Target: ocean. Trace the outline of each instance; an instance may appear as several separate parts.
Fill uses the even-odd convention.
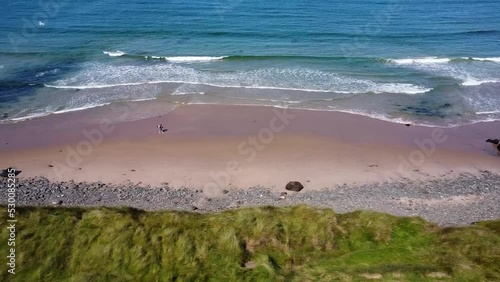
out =
[[[328,1],[198,0],[136,0],[40,1],[6,1],[0,11],[0,121],[6,123],[49,114],[78,110],[127,101],[153,100],[174,104],[223,104],[266,105],[275,107],[348,112],[395,122],[437,126],[452,126],[500,119],[500,0],[445,0],[441,1],[381,0]]]

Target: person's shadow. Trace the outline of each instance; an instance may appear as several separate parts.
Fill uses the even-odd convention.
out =
[[[162,133],[164,133],[169,130],[167,129],[161,129]]]

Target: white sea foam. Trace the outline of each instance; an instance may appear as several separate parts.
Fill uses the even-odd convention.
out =
[[[416,94],[428,92],[433,89],[427,87],[406,83],[385,83],[343,76],[333,73],[304,68],[283,69],[273,68],[234,72],[216,72],[200,71],[190,67],[173,64],[159,64],[144,66],[116,66],[92,63],[82,66],[81,71],[73,76],[44,86],[49,87],[67,89],[93,89],[126,86],[167,83],[173,83],[199,85],[218,87],[294,91],[315,92],[349,94],[370,93],[379,94],[383,93]],[[195,89],[194,92],[203,92],[204,90]],[[189,89],[183,92],[193,92]]]
[[[85,85],[58,85],[44,84],[45,87],[61,89],[76,89],[80,90],[87,89],[98,89],[115,87],[124,86],[131,86],[147,84],[159,83],[163,83],[161,82],[138,82],[134,83],[127,83],[115,84],[111,84],[91,85],[93,84]]]
[[[43,117],[52,114],[59,114],[84,110],[88,109],[107,105],[112,104],[110,103],[103,103],[101,104],[92,104],[86,105],[81,107],[71,108],[55,111],[51,111],[41,112],[29,114],[28,115],[9,119],[11,121],[15,122],[27,120],[37,118]]]
[[[476,112],[476,114],[481,115],[497,114],[500,114],[500,110],[497,110],[493,111],[482,111]]]
[[[268,90],[298,91],[309,92],[332,93],[354,94],[369,93],[379,94],[386,93],[391,93],[408,94],[410,95],[426,93],[432,90],[432,88],[428,88],[421,86],[411,84],[399,83],[394,83],[380,84],[372,88],[365,91],[352,91],[330,90],[295,88],[264,86],[252,86],[230,85],[184,81],[170,81],[166,80],[164,81],[153,81],[128,83],[114,84],[92,85],[56,85],[44,84],[45,87],[64,89],[77,89],[81,90],[86,89],[97,89],[128,86],[134,86],[148,84],[176,83],[211,86],[213,87],[232,88],[257,89]],[[173,93],[172,95],[193,94],[191,93]],[[195,94],[206,94],[203,92],[198,92]]]
[[[452,60],[449,58],[427,57],[424,57],[422,58],[413,58],[395,59],[391,59],[390,61],[396,64],[402,65],[415,64],[441,64],[450,62]]]
[[[422,57],[420,58],[409,58],[393,59],[389,59],[390,62],[400,65],[423,64],[445,64],[450,62],[456,59],[469,60],[479,61],[500,62],[500,57],[470,57],[450,58],[428,57]]]
[[[227,57],[228,56],[216,56],[218,57],[210,56],[175,56],[171,57],[157,56],[145,56],[146,58],[159,59],[163,59],[170,62],[177,63],[182,63],[201,62],[205,62],[212,61],[221,60]]]
[[[388,115],[384,114],[358,110],[352,109],[346,110],[348,109],[339,109],[335,107],[332,106],[328,106],[332,111],[346,113],[365,116],[376,119],[380,120],[385,121],[402,124],[414,124],[410,121],[402,118],[397,118],[389,117]]]
[[[464,125],[476,124],[477,123],[498,121],[500,119],[488,118],[484,118],[477,120],[472,120],[464,122],[460,122],[452,124],[447,124],[437,125],[428,123],[418,122],[413,121],[402,118],[391,117],[386,114],[369,112],[367,111],[338,109],[334,107],[330,106],[328,107],[333,111],[354,114],[368,117],[376,119],[393,123],[404,124],[409,124],[417,126],[429,127],[434,128],[451,128]]]
[[[96,89],[116,87],[129,86],[134,86],[148,84],[176,83],[182,84],[203,85],[216,87],[229,88],[261,89],[276,90],[300,91],[309,92],[319,92],[328,93],[334,91],[324,90],[311,89],[293,88],[280,87],[264,86],[252,86],[230,85],[226,85],[209,83],[197,82],[178,80],[160,80],[156,81],[135,82],[125,83],[111,84],[91,85],[58,85],[44,84],[45,87],[63,89],[77,89],[81,90],[86,89]],[[343,92],[339,91],[339,93],[352,93],[350,92]]]
[[[49,71],[44,71],[37,74],[36,73],[36,77],[41,77],[47,74],[55,74],[59,72],[61,70],[57,68],[54,69]]]
[[[11,121],[17,122],[20,121],[27,120],[40,117],[46,116],[50,114],[51,113],[35,113],[33,114],[32,114],[25,116],[14,118],[8,119]]]
[[[425,87],[412,84],[402,83],[384,83],[386,84],[381,84],[376,91],[373,91],[378,94],[381,93],[390,93],[415,94],[420,94],[428,92],[432,90],[432,88],[427,88]]]
[[[491,83],[496,83],[500,82],[500,80],[481,80],[470,78],[461,83],[462,86],[477,86],[482,84]]]
[[[130,100],[130,102],[137,102],[146,101],[155,100],[158,98],[154,97],[152,98],[141,98]]]
[[[60,114],[70,112],[79,111],[97,107],[108,105],[112,104],[110,103],[102,103],[98,104],[90,104],[83,106],[74,108],[70,108],[56,111],[50,112],[48,113],[56,114]]]
[[[475,86],[487,83],[493,83],[500,82],[498,78],[498,68],[492,65],[472,64],[457,63],[449,64],[445,63],[452,60],[448,58],[444,58],[430,57],[429,58],[415,59],[409,59],[393,60],[398,66],[410,68],[440,76],[446,76],[454,79],[461,80],[461,86]],[[490,57],[492,58],[470,58],[464,57],[459,59],[483,61],[493,61],[500,58]]]
[[[285,109],[289,109],[289,105],[272,105],[272,107],[276,108]]]
[[[206,93],[204,92],[177,92],[177,91],[171,94],[172,95],[192,95],[194,94],[203,95]]]
[[[500,63],[500,57],[488,57],[482,58],[476,57],[472,57],[473,60],[479,61],[483,61],[498,62]],[[468,59],[467,57],[466,59]]]
[[[126,55],[126,53],[118,50],[116,51],[103,51],[103,53],[111,57],[119,57],[125,55]]]
[[[165,57],[166,60],[172,62],[194,62],[207,61],[220,60],[226,57],[222,56],[217,57],[203,56],[180,56],[178,57]]]

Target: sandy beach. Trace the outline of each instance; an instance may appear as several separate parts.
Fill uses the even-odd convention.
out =
[[[488,138],[494,138],[500,122],[481,123],[453,128],[435,128],[392,123],[347,113],[282,109],[269,107],[210,105],[185,105],[162,111],[158,104],[150,101],[101,107],[83,111],[65,113],[1,126],[0,167],[13,166],[22,171],[21,177],[45,176],[52,181],[99,181],[116,184],[128,182],[156,185],[168,183],[170,187],[204,188],[206,193],[219,194],[223,189],[262,186],[281,191],[288,181],[295,180],[304,183],[307,190],[314,190],[346,184],[363,184],[402,179],[432,179],[455,176],[464,173],[474,174],[482,170],[499,173],[499,158],[489,144],[483,142]],[[138,113],[148,110],[156,111],[157,117],[140,119]],[[166,131],[162,134],[158,133],[157,124],[163,124]]]
[[[0,269],[0,281],[450,281],[500,281],[500,32],[500,1],[210,1],[13,1],[6,1],[0,12],[0,139],[0,212],[3,265]]]
[[[29,206],[126,206],[149,210],[177,210],[209,212],[248,206],[306,204],[312,206],[332,208],[337,211],[372,210],[406,216],[418,216],[443,225],[461,225],[500,217],[498,206],[500,180],[499,157],[486,139],[494,138],[500,122],[481,123],[451,128],[427,127],[393,123],[348,113],[296,110],[269,107],[212,105],[183,105],[170,108],[154,100],[94,108],[89,110],[50,115],[42,118],[1,125],[0,167],[14,167],[21,172],[17,193],[19,204]],[[285,185],[290,181],[300,181],[305,188],[299,192],[286,191]],[[141,113],[153,113],[154,117],[141,118]],[[164,125],[163,134],[158,131],[158,124]]]

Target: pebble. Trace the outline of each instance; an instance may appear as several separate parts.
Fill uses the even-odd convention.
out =
[[[452,179],[430,180],[426,181],[404,180],[363,185],[350,185],[334,186],[320,190],[305,190],[288,197],[286,191],[261,187],[254,187],[246,189],[238,189],[232,188],[230,192],[221,190],[221,197],[206,198],[201,189],[173,189],[166,183],[156,187],[128,182],[120,185],[108,184],[100,182],[52,182],[42,177],[18,179],[16,193],[16,202],[22,206],[41,206],[98,207],[102,206],[113,207],[127,206],[145,210],[169,210],[192,211],[203,213],[230,209],[240,207],[267,206],[286,206],[302,204],[324,208],[331,208],[340,213],[366,209],[402,216],[418,216],[435,223],[446,226],[470,224],[474,222],[500,217],[500,176],[483,170],[479,176],[464,174]],[[466,201],[456,204],[448,199],[457,196],[473,197],[474,201]],[[7,187],[7,179],[0,179],[0,189]],[[7,197],[0,197],[0,204],[6,205]],[[399,199],[408,198],[406,202]],[[64,201],[60,200],[64,196]]]

